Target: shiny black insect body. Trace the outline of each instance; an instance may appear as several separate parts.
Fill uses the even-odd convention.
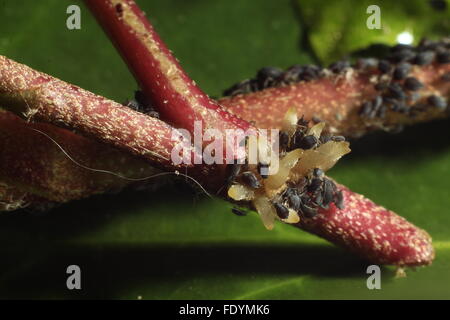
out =
[[[280,218],[280,219],[284,219],[288,218],[289,214],[289,209],[285,206],[284,205],[277,202],[274,202],[273,205],[275,209],[277,214]]]
[[[261,183],[253,172],[248,171],[241,174],[242,178],[242,179],[245,184],[252,188],[256,189],[260,187],[261,185]]]

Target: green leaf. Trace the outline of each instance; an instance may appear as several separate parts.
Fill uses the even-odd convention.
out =
[[[430,267],[407,271],[407,279],[395,279],[393,268],[382,268],[382,290],[368,290],[366,286],[368,264],[316,237],[286,225],[277,224],[273,231],[266,231],[256,214],[240,218],[231,213],[229,204],[206,196],[180,180],[151,192],[129,190],[116,195],[104,195],[64,205],[44,215],[27,212],[0,214],[0,298],[50,298],[243,299],[450,298],[450,281],[449,196],[450,149],[448,142],[448,120],[412,127],[397,135],[374,134],[352,144],[352,153],[344,158],[330,173],[338,181],[408,218],[433,236],[437,252],[436,262]],[[258,68],[268,65],[286,67],[295,63],[312,63],[316,54],[322,58],[319,47],[313,53],[308,46],[297,9],[292,1],[244,0],[231,2],[224,0],[139,1],[162,36],[192,77],[211,95],[219,96],[222,90],[237,81],[254,75]],[[70,31],[65,27],[66,9],[72,0],[15,1],[0,0],[0,54],[121,102],[131,96],[136,85],[121,59],[86,9],[82,6],[82,30]],[[82,272],[82,291],[66,290],[66,267],[72,264],[80,265]],[[331,10],[332,2],[315,7],[311,6],[318,16]],[[327,29],[311,25],[309,35],[323,31],[324,46],[327,41]],[[334,58],[355,48],[347,47],[325,52]],[[406,13],[398,13],[397,20],[402,22]],[[350,39],[345,43],[367,45]],[[347,31],[358,32],[348,23]],[[422,10],[420,6],[411,13]]]
[[[436,10],[426,1],[422,0],[400,1],[380,0],[376,2],[369,0],[354,1],[350,0],[329,0],[307,1],[297,0],[302,21],[308,30],[309,39],[312,47],[321,61],[326,64],[345,57],[351,52],[362,49],[373,44],[384,44],[391,45],[397,43],[397,39],[400,34],[409,33],[416,44],[423,37],[433,37],[447,36],[450,28],[450,5],[444,10]],[[367,8],[375,4],[380,8],[380,29],[368,29],[366,21],[374,14],[374,10],[367,13]]]

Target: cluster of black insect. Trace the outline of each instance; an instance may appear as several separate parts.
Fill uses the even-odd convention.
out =
[[[128,100],[124,105],[138,112],[140,112],[148,115],[152,117],[159,118],[159,114],[155,109],[151,101],[142,91],[138,90],[136,90],[134,95],[134,99]]]
[[[349,61],[339,61],[330,65],[327,70],[315,65],[295,65],[284,71],[274,67],[265,67],[259,70],[255,78],[245,80],[224,91],[224,96],[234,96],[254,92],[268,88],[292,84],[301,81],[310,81],[323,77],[331,72],[338,74],[345,72],[348,68],[352,67],[356,69],[377,68],[380,73],[388,75],[389,80],[375,84],[375,87],[379,93],[373,100],[363,103],[360,110],[360,115],[367,119],[384,118],[388,110],[414,117],[430,108],[446,109],[448,104],[443,97],[433,95],[419,102],[421,97],[418,91],[424,86],[419,80],[409,75],[413,65],[425,66],[434,62],[442,64],[450,63],[450,41],[446,40],[440,41],[432,41],[423,39],[417,47],[401,44],[391,47],[385,59],[367,58],[358,59],[352,66]],[[442,78],[443,81],[449,81],[450,76],[447,72]]]
[[[344,72],[352,66],[349,61],[345,60],[332,63],[326,69],[316,65],[294,65],[285,70],[275,67],[264,67],[257,72],[256,77],[239,82],[228,89],[224,91],[224,96],[234,96],[259,91],[267,88],[288,85],[296,83],[300,81],[312,81],[324,77],[331,72],[335,74],[339,74]],[[361,59],[353,67],[363,68],[363,62],[365,65],[371,61],[371,59]]]
[[[233,96],[259,91],[270,87],[274,87],[292,84],[301,81],[310,81],[324,76],[322,68],[315,65],[293,65],[285,71],[279,68],[273,67],[264,67],[258,71],[256,77],[239,82],[228,89],[224,91],[224,96]]]
[[[329,141],[334,141],[336,142],[345,141],[345,137],[341,136],[336,136],[322,133],[319,139],[313,135],[307,135],[309,121],[308,123],[303,117],[298,120],[296,130],[292,136],[288,132],[281,130],[279,134],[279,143],[280,153],[282,154],[298,148],[305,150],[311,149],[320,146],[320,145]]]
[[[442,64],[450,63],[450,41],[438,41],[422,40],[417,47],[400,44],[392,47],[386,59],[378,60],[376,66],[381,74],[387,75],[386,80],[382,80],[374,85],[375,88],[379,94],[373,99],[362,104],[359,115],[367,119],[384,118],[387,111],[392,111],[414,117],[430,108],[436,108],[443,111],[447,109],[448,104],[443,97],[436,95],[431,95],[423,99],[418,91],[425,86],[419,80],[409,75],[413,65],[425,66],[434,62]],[[442,78],[443,81],[448,81],[449,74],[445,74]]]
[[[272,203],[279,218],[286,219],[289,217],[289,209],[296,211],[299,216],[305,218],[311,218],[317,215],[319,208],[328,209],[331,203],[334,203],[337,208],[344,209],[343,195],[342,191],[338,189],[334,182],[326,177],[321,169],[315,168],[310,175],[304,178],[299,182],[294,184],[290,182],[283,193],[276,198]],[[242,181],[248,186],[252,188],[257,188],[261,185],[254,173],[247,171],[242,174]],[[246,212],[237,208],[233,208],[232,212],[239,216],[245,216]]]
[[[324,173],[320,168],[315,168],[310,175],[304,178],[299,182],[295,184],[289,184],[285,191],[273,202],[273,204],[278,216],[282,219],[286,219],[289,214],[289,208],[294,210],[302,217],[311,218],[317,215],[319,208],[328,209],[331,203],[333,203],[340,209],[344,209],[343,196],[342,191],[339,190],[333,181],[325,177]]]
[[[273,203],[278,216],[282,219],[286,219],[289,215],[289,207],[304,217],[310,218],[316,216],[319,206],[325,209],[329,208],[330,203],[334,203],[338,208],[343,209],[343,199],[342,192],[338,190],[334,182],[325,177],[322,169],[316,168],[312,172],[308,177],[304,178],[298,183],[294,184],[290,183],[287,188]],[[308,135],[309,122],[302,117],[298,120],[296,131],[291,135],[285,131],[280,131],[279,142],[281,154],[300,148],[306,150],[315,148],[326,142],[331,141],[340,142],[346,139],[342,136],[335,136],[324,133],[318,138],[313,135]],[[228,165],[228,174],[227,185],[229,186],[235,182],[239,182],[253,189],[257,189],[261,187],[261,183],[256,174],[248,170],[247,163],[237,163]],[[263,179],[267,179],[268,164],[258,163],[258,172]],[[238,215],[246,215],[240,210],[234,207],[232,212]]]

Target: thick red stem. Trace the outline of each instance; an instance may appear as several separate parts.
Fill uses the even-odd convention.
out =
[[[171,138],[173,128],[164,123],[73,86],[0,57],[0,96],[9,109],[30,119],[36,119],[71,128],[136,154],[167,170],[177,168],[169,159],[174,144]],[[153,100],[165,119],[193,132],[193,122],[200,119],[206,128],[210,127],[221,130],[228,128],[249,129],[249,123],[227,113],[216,103],[203,94],[187,76],[161,41],[132,0],[119,0],[97,1],[87,0],[88,4],[117,43],[119,49],[134,53],[122,53],[141,84],[142,88]],[[392,213],[343,188],[346,209],[338,210],[332,205],[329,210],[322,210],[314,219],[305,219],[297,226],[322,236],[375,262],[402,265],[420,265],[430,263],[434,256],[430,238],[426,233]],[[209,190],[215,190],[226,181],[225,173],[214,166],[198,166],[190,172]],[[396,233],[395,237],[390,236],[391,231]]]
[[[29,120],[37,120],[77,130],[84,135],[97,139],[132,153],[148,160],[155,166],[170,171],[177,171],[186,173],[198,179],[214,193],[222,187],[225,180],[225,168],[219,165],[199,166],[194,166],[192,160],[198,152],[191,146],[187,145],[184,149],[192,164],[181,163],[173,164],[172,159],[172,151],[179,141],[172,136],[177,130],[160,120],[135,111],[130,108],[94,94],[75,86],[34,70],[0,55],[0,103],[15,113]],[[213,174],[217,179],[204,178]]]
[[[72,128],[110,144],[146,158],[151,164],[161,166],[167,170],[173,170],[177,168],[163,156],[170,156],[170,149],[174,143],[167,137],[172,128],[158,120],[132,111],[125,107],[103,98],[0,56],[0,102],[19,114],[24,114],[29,119],[37,119]],[[347,248],[375,262],[403,265],[419,265],[431,263],[434,255],[430,237],[423,231],[389,211],[342,187],[344,193],[345,209],[339,211],[332,205],[329,210],[323,210],[314,218],[305,220],[296,226],[317,234],[337,244]],[[194,173],[199,182],[211,191],[217,190],[217,186],[223,186],[227,177],[214,166],[201,165],[194,168],[188,173]],[[14,153],[20,159],[34,156],[31,151]],[[32,170],[41,164],[34,162],[23,162],[27,170]],[[22,191],[10,188],[8,193]],[[6,173],[11,178],[12,172],[6,168]],[[6,166],[11,168],[10,161],[6,160]]]
[[[363,196],[353,192],[342,185],[337,185],[343,194],[346,206],[344,210],[339,210],[332,204],[328,210],[321,210],[317,216],[311,219],[303,219],[298,226],[303,229],[328,240],[333,243],[349,250],[373,263],[382,264],[390,264],[402,266],[415,266],[432,264],[435,254],[430,235],[425,231],[415,226],[402,217],[376,204]]]
[[[295,107],[299,115],[304,115],[306,120],[317,119],[326,122],[333,134],[356,138],[374,130],[395,130],[401,126],[448,117],[450,107],[444,108],[432,107],[426,99],[431,95],[437,95],[447,99],[447,104],[450,105],[450,81],[441,78],[450,72],[450,64],[441,64],[435,63],[424,67],[414,66],[409,76],[416,78],[425,86],[413,94],[418,95],[418,100],[408,99],[403,102],[407,112],[395,112],[389,109],[384,116],[371,118],[360,115],[363,103],[373,100],[380,92],[374,89],[374,85],[379,81],[380,73],[373,68],[361,70],[349,69],[341,74],[334,74],[311,81],[300,81],[293,84],[267,88],[263,90],[220,99],[219,103],[228,109],[232,113],[249,121],[253,121],[258,128],[280,128],[285,114],[290,107]],[[408,110],[419,104],[426,107],[411,113]]]
[[[112,172],[131,179],[146,177],[158,172],[145,161],[107,145],[74,133],[68,130],[44,123],[30,123],[9,112],[0,109],[0,164],[0,180],[9,186],[13,186],[23,192],[60,203],[82,198],[96,194],[119,190],[133,182],[108,173],[89,170],[84,167]],[[50,138],[57,142],[61,147],[73,160],[68,157]]]

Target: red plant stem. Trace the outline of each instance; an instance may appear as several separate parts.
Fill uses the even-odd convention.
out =
[[[160,121],[139,113],[73,86],[10,61],[5,58],[0,58],[0,98],[8,105],[11,110],[28,118],[48,122],[78,130],[86,135],[91,136],[145,158],[150,162],[168,170],[173,170],[174,166],[170,161],[170,151],[174,144],[171,140],[171,127]],[[203,94],[186,75],[139,11],[132,1],[114,1],[86,1],[93,11],[103,22],[105,28],[118,43],[118,47],[130,51],[135,50],[135,57],[130,59],[130,66],[141,83],[142,88],[152,99],[166,119],[192,131],[194,120],[202,120],[206,127],[212,127],[217,129],[236,128],[246,129],[250,126],[248,122],[231,116]],[[433,257],[433,250],[429,236],[406,221],[400,221],[395,214],[380,207],[367,200],[363,202],[356,195],[345,189],[346,210],[338,210],[333,206],[311,220],[300,223],[299,227],[305,228],[376,262],[404,265],[420,265],[430,263]],[[225,176],[223,171],[216,170],[211,166],[199,166],[192,171],[198,180],[211,191],[224,184]],[[383,232],[387,234],[393,231],[399,231],[395,238],[384,237]],[[375,215],[380,212],[379,218],[363,219],[367,215]],[[377,227],[381,228],[381,234],[372,230]],[[378,248],[386,243],[389,248]],[[361,228],[354,228],[359,223],[363,224]],[[139,62],[136,57],[143,61],[144,68]],[[357,240],[365,236],[367,241]]]
[[[294,84],[269,88],[259,91],[220,99],[219,103],[236,115],[250,121],[254,121],[256,126],[260,128],[279,128],[285,113],[292,107],[296,107],[298,115],[304,115],[306,120],[317,118],[327,123],[332,133],[349,137],[359,137],[373,130],[387,130],[395,128],[401,125],[409,125],[441,118],[448,117],[449,113],[445,110],[430,108],[423,112],[418,112],[414,117],[404,114],[388,111],[383,119],[365,119],[359,115],[362,104],[375,98],[379,93],[374,88],[371,77],[378,76],[379,72],[373,69],[363,70],[352,69],[350,78],[344,74],[334,75],[307,82],[303,81]],[[424,84],[424,88],[419,91],[423,97],[421,101],[425,103],[428,95],[435,94],[446,97],[450,105],[450,82],[441,80],[442,76],[450,71],[450,64],[434,64],[424,67],[414,66],[410,75],[418,79]],[[414,104],[407,101],[407,108]]]
[[[144,93],[151,99],[161,115],[162,119],[176,126],[194,132],[194,121],[202,121],[204,129],[208,127],[220,130],[239,128],[245,130],[249,128],[249,123],[228,113],[215,101],[211,99],[188,77],[172,54],[157,34],[145,15],[132,0],[86,0],[84,1],[111,39],[134,75]]]
[[[36,119],[43,121],[56,123],[76,129],[82,130],[86,135],[90,135],[121,147],[126,146],[133,153],[149,159],[154,163],[170,165],[170,156],[173,145],[171,139],[172,127],[159,120],[134,111],[129,108],[42,73],[36,71],[26,66],[0,56],[0,79],[1,89],[0,93],[2,101],[6,104],[16,113],[23,116],[29,120]],[[126,125],[133,122],[134,126]]]
[[[150,176],[158,171],[143,160],[109,146],[76,134],[68,130],[44,123],[30,123],[9,112],[0,109],[0,173],[0,180],[5,184],[25,192],[50,201],[61,203],[90,196],[96,194],[119,190],[133,182],[104,172],[98,172],[84,168],[74,162],[75,161],[83,166],[116,173],[128,178],[138,178]],[[49,137],[58,143],[61,147],[74,161],[69,158]],[[39,132],[45,132],[46,136]]]
[[[200,119],[197,115],[213,110],[220,110],[220,114],[213,114],[208,118],[201,117],[207,126],[223,129],[222,123],[227,123],[230,119],[217,104],[206,98],[183,71],[135,3],[130,0],[111,0],[105,1],[85,0],[87,4],[123,56],[142,88],[153,100],[164,119],[177,124],[192,131],[192,120]],[[424,231],[420,230],[391,212],[377,206],[368,200],[364,200],[345,189],[345,197],[348,203],[345,215],[334,208],[323,212],[310,223],[301,223],[300,226],[343,246],[351,248],[375,262],[416,265],[430,263],[434,256],[430,238]],[[276,105],[260,111],[261,118],[270,118],[270,112]],[[283,111],[275,112],[273,117],[281,122],[287,110],[287,106]],[[242,112],[239,116],[253,121],[256,114],[246,114]],[[257,127],[274,128],[273,121]],[[178,86],[185,88],[181,91],[176,90]],[[203,100],[191,99],[192,95]],[[321,92],[333,94],[332,90]],[[181,100],[173,98],[182,96]],[[251,125],[246,124],[244,130]],[[333,103],[338,106],[339,101]],[[298,101],[302,98],[297,96]]]
[[[172,150],[178,142],[172,139],[172,134],[177,130],[160,120],[135,111],[127,107],[32,69],[0,55],[0,104],[7,106],[9,110],[29,120],[36,120],[46,122],[76,130],[86,136],[92,137],[127,151],[151,162],[153,166],[170,171],[176,170],[190,175],[202,181],[204,186],[215,192],[222,187],[225,180],[225,167],[220,165],[198,166],[183,163],[176,165],[172,162],[171,155]],[[195,157],[197,151],[193,147],[187,148],[191,161]],[[217,179],[204,178],[211,174],[217,176]]]
[[[428,233],[412,224],[395,213],[376,204],[361,195],[354,193],[344,186],[337,185],[343,193],[346,206],[344,210],[339,210],[332,204],[329,210],[321,210],[317,216],[311,219],[303,219],[298,226],[303,229],[324,238],[337,245],[343,247],[376,264],[389,264],[401,266],[415,266],[431,264],[435,255],[431,238]]]
[[[41,73],[0,56],[0,103],[19,114],[24,114],[29,119],[36,119],[76,129],[83,133],[143,157],[153,165],[157,165],[172,171],[177,167],[160,156],[170,156],[170,149],[173,144],[168,137],[169,126],[156,119],[129,110],[123,106]],[[345,247],[372,261],[400,265],[421,265],[431,263],[434,255],[430,237],[423,231],[374,203],[343,188],[346,208],[338,211],[333,205],[329,210],[323,211],[311,220],[306,220],[297,226],[324,237],[337,244]],[[193,171],[200,183],[211,191],[224,184],[226,177],[223,172],[213,171],[215,166],[197,166]],[[32,156],[32,152],[28,153],[17,152],[15,156],[22,157]],[[386,243],[389,248],[378,249]],[[23,169],[32,170],[27,164]],[[395,231],[395,237],[390,233]]]

